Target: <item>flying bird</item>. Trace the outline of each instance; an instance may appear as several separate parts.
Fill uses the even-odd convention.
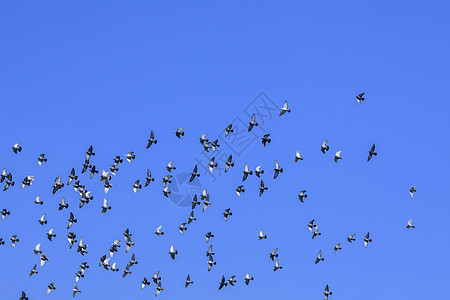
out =
[[[180,138],[182,138],[180,137],[185,135],[184,131],[183,133],[183,128],[179,128],[174,132],[177,137]]]
[[[266,134],[261,138],[263,146],[264,146],[265,148],[267,143],[271,143],[271,139],[269,138],[270,134]]]
[[[369,238],[369,232],[368,232],[365,237],[364,240],[364,245],[366,249],[368,244],[368,243],[373,241],[372,240],[372,239]]]
[[[152,144],[157,144],[157,140],[154,138],[154,134],[153,129],[150,134],[150,138],[148,139],[148,143],[146,147],[147,150]]]
[[[185,283],[185,288],[186,288],[191,284],[193,284],[193,281],[191,281],[190,276],[188,273]]]
[[[54,284],[54,282],[52,282],[48,285],[46,294],[48,295],[52,290],[56,290],[56,288]]]
[[[324,294],[324,299],[327,300],[328,300],[328,296],[333,294],[332,293],[332,292],[329,291],[329,289],[328,285],[326,285],[325,290],[323,294]]]
[[[76,223],[77,221],[77,219],[75,219],[73,214],[71,211],[70,214],[68,221],[69,222],[67,228],[68,229],[74,224],[72,223]]]
[[[255,171],[255,175],[258,177],[260,177],[260,174],[264,174],[264,170],[261,170],[261,165],[260,165],[256,167]]]
[[[416,187],[414,186],[409,189],[409,194],[410,192],[411,197],[414,197],[414,193],[416,192]]]
[[[129,152],[125,155],[126,159],[130,164],[132,159],[133,161],[135,158],[134,152],[132,151],[130,152]]]
[[[249,170],[248,164],[245,164],[244,171],[243,170],[244,175],[243,176],[243,180],[241,181],[245,181],[247,179],[248,175],[252,175],[253,173],[253,172]]]
[[[227,282],[224,275],[223,275],[220,284],[219,282],[219,286],[218,290],[222,289],[225,285],[226,287],[228,283]]]
[[[136,193],[138,189],[142,189],[142,185],[140,184],[140,180],[138,180],[140,179],[136,180],[132,187],[133,187],[134,194],[135,193]]]
[[[372,157],[373,156],[377,156],[377,153],[375,151],[375,145],[374,143],[369,151],[368,151],[369,153],[367,161],[370,161]]]
[[[283,107],[281,109],[280,116],[284,115],[286,112],[290,113],[291,111],[288,107],[288,103],[289,102],[285,101]]]
[[[350,234],[347,238],[347,240],[351,243],[356,240],[354,237],[356,234]]]
[[[30,277],[35,274],[38,274],[38,270],[37,272],[36,269],[37,265],[35,263],[34,267],[30,270],[30,276],[29,274]]]
[[[2,219],[5,220],[5,217],[8,215],[10,215],[10,211],[6,210],[8,209],[4,209],[1,211]]]
[[[17,153],[22,151],[22,147],[18,145],[20,144],[18,143],[17,143],[13,145],[12,149],[15,154],[17,154]]]
[[[261,179],[259,190],[259,196],[261,197],[265,190],[268,190],[268,187],[265,187],[263,180]]]
[[[245,192],[245,188],[244,190],[243,185],[240,185],[240,187],[239,185],[237,189],[236,187],[236,192],[238,196],[240,196],[242,195],[240,194]]]
[[[364,92],[359,94],[356,96],[356,97],[358,104],[362,104],[360,103],[363,102],[365,100],[364,95],[365,93]]]
[[[303,160],[303,156],[302,158],[301,156],[298,150],[297,149],[295,156],[295,160],[296,164],[299,160]]]
[[[306,190],[302,190],[302,192],[301,190],[297,196],[299,197],[300,202],[304,203],[303,202],[305,201],[303,200],[307,198]]]
[[[280,168],[278,161],[276,159],[275,163],[274,174],[274,179],[278,177],[279,173],[282,173],[283,172],[283,168]]]
[[[278,249],[279,248],[276,248],[272,250],[269,255],[271,260],[274,261],[274,258],[279,256],[278,255],[277,253],[276,253]]]
[[[49,261],[49,257],[48,259],[46,255],[44,252],[40,258],[40,267],[42,267],[46,261]]]
[[[193,171],[189,174],[191,174],[189,181],[190,182],[191,182],[196,178],[194,177],[198,177],[201,175],[197,173],[197,165],[195,165]]]
[[[215,161],[215,157],[212,157],[208,164],[210,172],[213,173],[213,168],[218,166],[217,162],[216,164]]]
[[[234,131],[232,128],[232,124],[229,124],[225,129],[225,137],[227,137],[229,133],[233,133]]]
[[[234,163],[232,161],[232,155],[230,155],[225,163],[226,165],[225,170],[225,174],[229,169],[230,167],[234,167]]]
[[[248,124],[249,124],[248,131],[249,132],[251,131],[254,126],[258,126],[258,124],[255,120],[256,116],[255,118],[255,114],[253,114],[251,120]]]
[[[322,153],[326,154],[324,153],[329,150],[329,146],[327,144],[327,140],[326,140],[322,143],[321,148]]]
[[[142,283],[141,286],[141,290],[143,290],[148,284],[149,286],[151,282],[147,280],[147,279],[145,276],[141,282]]]
[[[245,284],[248,285],[249,285],[249,282],[255,278],[251,277],[250,276],[248,272],[245,276]]]
[[[151,172],[148,168],[147,170],[147,174],[145,186],[146,187],[148,186],[150,182],[155,180],[153,177],[152,179]]]
[[[77,293],[81,293],[81,292],[78,288],[78,287],[77,283],[73,289],[72,288],[73,292],[73,299]]]
[[[109,211],[111,208],[111,206],[108,206],[107,200],[104,198],[102,206],[102,215],[106,213],[108,209]]]
[[[411,228],[415,228],[414,224],[413,226],[412,224],[412,220],[411,218],[408,222],[407,226],[406,227],[407,229]]]
[[[52,233],[54,232],[54,228],[52,228],[48,231],[47,236],[47,237],[51,242],[52,240],[52,238],[57,236],[55,235],[57,234]]]
[[[159,281],[157,286],[156,288],[156,292],[155,297],[156,297],[161,293],[159,292],[164,291],[164,288],[161,287],[161,281]]]
[[[226,209],[224,213],[223,212],[225,222],[227,222],[228,216],[231,216],[232,214],[232,212],[230,212],[230,208]]]
[[[175,167],[173,167],[173,161],[170,161],[167,166],[166,169],[170,172],[175,169],[177,168]]]
[[[53,188],[53,194],[54,194],[60,189],[64,186],[64,183],[61,183],[61,177],[59,174],[58,177],[55,178],[54,185],[52,186]]]
[[[38,243],[35,247],[35,249],[33,251],[35,255],[42,254],[42,250],[41,252],[40,247],[41,243]]]
[[[174,259],[175,261],[175,258],[178,253],[178,252],[179,251],[175,250],[174,249],[173,243],[170,248],[169,253],[173,261]]]
[[[340,248],[341,243],[337,243],[334,247],[334,251],[336,254],[338,250],[342,250],[341,246]]]
[[[41,166],[42,166],[43,161],[44,162],[47,162],[47,158],[45,158],[45,154],[39,154],[41,155],[37,158],[38,162],[38,165]]]
[[[277,258],[276,260],[274,268],[274,271],[277,271],[278,269],[282,269],[282,266],[279,265],[279,261]]]
[[[339,151],[337,151],[334,157],[334,160],[337,164],[338,160],[342,159],[341,155],[340,157],[341,151],[341,150]]]
[[[213,265],[216,265],[216,262],[213,261],[213,256],[210,255],[208,261],[208,271],[209,271],[211,270]]]
[[[317,257],[315,261],[315,265],[316,264],[319,262],[324,260],[324,258],[322,256],[322,252],[320,249]]]
[[[259,233],[259,237],[258,235],[259,240],[266,239],[267,239],[267,235],[264,235],[262,228]]]
[[[209,232],[205,234],[206,239],[206,243],[208,243],[210,239],[211,238],[215,236],[210,232]]]
[[[235,277],[237,276],[234,275],[232,276],[228,279],[228,283],[232,286],[234,286],[235,282],[236,284],[236,280]]]
[[[47,224],[47,220],[45,220],[46,214],[43,214],[38,221],[41,225]]]

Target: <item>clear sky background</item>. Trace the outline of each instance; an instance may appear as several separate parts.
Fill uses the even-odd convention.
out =
[[[2,260],[0,278],[1,299],[17,299],[23,289],[31,299],[70,299],[78,265],[85,260],[91,266],[79,283],[78,299],[153,299],[155,283],[140,291],[140,280],[160,270],[164,289],[159,298],[171,299],[323,299],[324,285],[329,284],[333,299],[434,299],[448,294],[449,202],[449,103],[446,91],[449,80],[449,1],[266,1],[245,1],[222,3],[202,1],[88,1],[20,1],[0,1],[0,112],[2,128],[0,167],[12,172],[16,185],[0,195],[0,209],[7,208],[12,214],[0,222],[0,236],[7,241],[0,249]],[[198,139],[204,132],[213,141],[233,119],[249,122],[248,112],[264,114],[257,101],[261,91],[279,108],[288,99],[292,112],[281,117],[266,115],[264,124],[253,133],[258,136],[267,131],[273,140],[265,149],[258,140],[249,143],[239,154],[233,153],[236,165],[226,174],[212,178],[202,173],[198,181],[209,191],[213,205],[203,213],[196,207],[196,220],[182,236],[176,228],[187,219],[191,210],[163,197],[161,180],[167,163],[174,159],[175,175],[191,171],[202,149]],[[68,186],[52,195],[53,178],[61,174],[65,183],[73,166],[79,176],[87,147],[92,144],[96,155],[90,160],[99,170],[108,168],[114,157],[134,150],[136,161],[123,163],[106,198],[113,209],[101,216],[103,189],[97,174],[91,181],[87,172],[79,177],[95,199],[78,211],[78,195]],[[239,198],[234,190],[241,182],[245,162],[253,169],[259,164],[267,172],[262,176],[268,189],[260,199],[258,195],[259,180],[253,174],[244,184],[247,191]],[[79,220],[71,229],[89,245],[85,258],[68,247],[66,221],[71,210]],[[116,238],[123,246],[110,262],[118,261],[119,274],[98,267],[98,262]],[[28,272],[40,259],[31,251],[39,241],[50,260],[31,279]],[[211,240],[217,265],[208,273],[204,234],[210,230],[216,235]],[[157,181],[134,195],[131,185],[137,179],[143,180],[149,167]],[[137,245],[126,255],[122,233],[128,226]],[[221,276],[237,275],[238,285],[217,290]],[[125,279],[121,279],[122,271],[133,252],[139,263]],[[268,253],[277,246],[282,270],[274,271]],[[306,225],[314,217],[322,235],[313,241]],[[29,173],[35,176],[35,184],[22,190],[19,183]],[[159,143],[145,150],[150,129],[154,131]],[[276,159],[285,171],[273,181],[273,166]],[[378,156],[367,162],[367,151],[376,142]],[[180,253],[174,262],[167,253],[172,242]],[[364,250],[362,238],[369,231],[374,241]],[[69,210],[58,211],[58,204],[63,195],[69,204]],[[308,198],[301,204],[296,196],[301,189],[308,190]],[[10,147],[20,141],[24,151],[15,156]],[[320,152],[320,145],[326,138],[331,150],[325,155]],[[17,233],[21,242],[13,249],[8,238]],[[186,134],[180,141],[172,131],[184,126]],[[45,152],[48,162],[39,168],[36,157]],[[56,238],[50,243],[44,233],[55,227]],[[358,105],[354,95],[366,91],[366,101]],[[225,224],[221,212],[230,207],[233,214]],[[248,287],[242,282],[247,271],[255,278]],[[301,151],[305,161],[294,164],[295,150]],[[45,212],[49,223],[42,227],[36,220]],[[314,259],[321,248],[325,260],[315,266]],[[195,284],[186,289],[183,284],[188,272]],[[336,165],[331,157],[341,149],[343,159]],[[53,280],[57,289],[46,296],[46,286]],[[153,233],[160,224],[166,234],[160,238]],[[357,241],[351,245],[345,238],[355,232]],[[343,250],[334,255],[333,246],[341,241]],[[38,194],[45,203],[41,207],[32,202]],[[418,187],[414,199],[407,192],[412,185]],[[224,154],[233,151],[219,139]],[[404,228],[411,217],[416,229]],[[269,238],[258,241],[260,228]],[[179,183],[181,195],[189,191]],[[254,135],[244,132],[243,139]]]

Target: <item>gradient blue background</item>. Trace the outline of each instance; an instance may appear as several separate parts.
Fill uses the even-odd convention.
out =
[[[78,266],[83,260],[91,264],[84,279],[79,280],[79,299],[153,299],[155,283],[141,291],[140,280],[160,269],[165,290],[158,298],[171,299],[323,299],[323,287],[329,283],[334,299],[432,299],[448,295],[449,201],[449,104],[446,90],[449,80],[449,1],[383,1],[249,1],[214,3],[203,1],[89,1],[0,1],[0,93],[2,134],[0,150],[0,167],[12,172],[17,185],[0,194],[0,209],[7,208],[12,215],[0,221],[0,235],[8,243],[1,247],[0,291],[3,299],[16,299],[24,289],[31,299],[70,299]],[[187,219],[191,209],[177,207],[161,194],[161,180],[167,163],[173,159],[178,172],[191,171],[201,147],[197,137],[206,132],[213,138],[263,90],[280,108],[287,99],[293,112],[275,120],[267,127],[274,141],[265,149],[256,141],[236,161],[236,167],[213,182],[205,176],[199,178],[210,193],[213,204],[204,214],[197,208],[197,219],[181,237],[176,227]],[[100,169],[109,167],[113,157],[135,150],[136,160],[131,164],[123,162],[107,198],[113,209],[101,217],[102,188],[98,175],[91,181],[85,173],[80,177],[95,199],[78,211],[78,195],[67,186],[52,196],[51,187],[58,173],[66,180],[72,166],[80,173],[86,149],[92,144],[97,155],[90,160]],[[139,263],[126,278],[98,267],[98,260],[115,240],[129,226],[136,245],[127,256],[123,246],[113,259],[122,270],[133,251]],[[267,172],[263,177],[269,189],[262,198],[257,197],[258,180],[252,175],[245,183],[247,191],[240,199],[233,189],[240,183],[245,162],[253,169],[260,163]],[[71,229],[89,245],[86,257],[68,249],[66,224],[70,210],[79,220]],[[50,260],[33,278],[28,276],[30,268],[40,260],[31,250],[39,241]],[[212,231],[216,266],[207,273],[205,232]],[[149,167],[157,181],[134,195],[130,186],[138,177],[142,180]],[[238,286],[217,291],[221,276],[237,275]],[[277,246],[282,270],[275,272],[267,254]],[[313,241],[306,225],[314,217],[323,235]],[[22,191],[19,183],[28,173],[36,176],[34,184]],[[274,181],[271,176],[275,158],[286,171]],[[152,128],[159,142],[146,151],[146,140]],[[367,164],[367,151],[375,142],[379,155]],[[369,230],[374,242],[365,250],[361,238]],[[167,253],[172,242],[180,253],[173,262]],[[319,149],[323,139],[328,139],[331,150],[324,156]],[[296,196],[301,189],[308,189],[309,196],[302,205]],[[172,132],[179,127],[185,127],[186,135],[179,141]],[[57,211],[62,195],[69,202],[69,210]],[[365,90],[367,100],[358,107],[355,95]],[[306,159],[296,165],[292,159],[298,148]],[[46,285],[55,280],[57,290],[45,297]],[[230,207],[234,215],[225,223],[220,213]],[[54,226],[57,237],[50,243],[44,234]],[[15,156],[10,147],[20,141],[24,151]],[[39,168],[36,157],[44,152],[49,161]],[[183,281],[189,272],[195,284],[185,290]],[[20,241],[14,249],[9,242],[10,235],[18,233]],[[256,279],[247,287],[242,280],[247,271]],[[314,259],[321,248],[326,260],[315,266]],[[161,223],[166,234],[159,238],[152,232]],[[336,165],[331,158],[340,149],[344,159]],[[41,227],[36,220],[45,212],[49,223]],[[409,231],[404,227],[411,217],[418,228]],[[260,227],[268,236],[268,240],[257,241]],[[357,233],[354,245],[345,240],[349,233]],[[332,250],[338,241],[344,248],[337,256]],[[418,186],[414,199],[407,192],[412,185]],[[38,194],[45,203],[41,207],[32,202]]]

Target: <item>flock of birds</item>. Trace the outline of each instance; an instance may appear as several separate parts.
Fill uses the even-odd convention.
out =
[[[120,156],[116,156],[108,171],[102,170],[101,174],[90,162],[90,158],[95,155],[92,145],[87,151],[81,173],[88,171],[91,179],[98,173],[104,188],[105,196],[113,186],[111,182],[123,160]],[[203,212],[211,205],[210,196],[205,187],[200,196],[200,201],[195,194],[192,201],[192,210],[187,220],[177,228],[182,235],[188,225],[195,220],[194,211],[197,205],[202,205]],[[93,198],[85,186],[81,184],[73,167],[68,177],[66,187],[73,183],[73,188],[80,195],[79,210]],[[99,261],[99,267],[114,272],[120,272],[116,262],[110,264],[110,261],[121,246],[121,240],[115,240],[109,249],[109,256],[103,255]],[[81,237],[77,240],[77,235],[71,231],[67,235],[70,250],[75,244],[77,252],[83,256],[88,253],[88,245],[84,243]],[[141,289],[143,289],[153,281],[156,287],[155,297],[164,291],[158,271],[148,280],[145,276],[141,282]],[[83,262],[75,276],[75,285],[73,289],[73,297],[82,292],[78,287],[78,281],[83,278],[89,266],[87,262]],[[0,179],[0,183],[5,183],[3,191],[7,190],[15,185],[11,172],[3,169]],[[203,134],[199,139],[205,151],[214,151],[219,147],[218,140],[210,141],[206,138],[207,134]],[[50,259],[41,249],[41,243],[37,243],[33,251],[35,255],[40,255],[40,268]],[[123,234],[126,254],[135,244],[132,240],[132,235],[127,228]],[[219,290],[228,285],[235,286],[236,282],[236,275],[231,276],[227,280],[223,274],[218,286]],[[313,218],[307,225],[313,239],[321,235],[318,226]],[[162,194],[168,198],[170,194],[169,186],[172,176],[169,174],[162,178],[163,187]],[[274,271],[283,269],[278,260],[277,247],[269,253],[269,257],[274,263]],[[123,272],[123,278],[132,273],[131,268],[138,263],[133,253]],[[211,244],[206,252],[208,259],[208,272],[217,263],[213,260],[214,254]],[[54,194],[65,186],[60,175],[55,178],[52,188]],[[32,175],[28,175],[22,181],[22,188],[32,185],[34,179]],[[245,182],[253,173],[245,163],[242,181]],[[367,162],[371,160],[377,154],[374,143],[368,152]],[[211,174],[218,166],[214,157],[207,163]],[[283,170],[276,160],[273,177],[275,180]],[[178,252],[172,244],[168,252],[173,261],[177,258]],[[158,143],[152,130],[146,148]],[[225,164],[225,172],[235,165],[231,154]],[[104,198],[101,208],[101,214],[107,213],[111,208]],[[249,132],[258,124],[254,113],[248,125]],[[146,187],[155,180],[148,169],[144,187]],[[72,212],[69,214],[67,229],[71,227],[77,220]],[[308,196],[306,190],[301,190],[298,195],[299,201],[303,203]],[[134,193],[143,188],[140,180],[136,180],[132,186]],[[59,205],[58,210],[68,209],[69,205],[63,196]],[[265,134],[261,140],[264,147],[271,143],[270,134]],[[261,178],[259,190],[259,197],[268,189]],[[14,235],[9,239],[13,248],[20,241],[18,235]],[[280,116],[291,112],[286,101],[281,109]],[[363,240],[365,249],[372,241],[368,231]],[[325,139],[320,148],[321,152],[325,154],[330,148]],[[195,165],[190,177],[189,182],[200,176]],[[222,213],[226,223],[232,214],[230,207]],[[254,278],[248,272],[244,278],[245,285],[249,285]],[[17,154],[22,151],[22,147],[17,143],[12,146],[13,153]],[[42,153],[37,159],[40,167],[48,160]],[[183,128],[178,128],[174,133],[179,139],[185,135]],[[125,157],[130,164],[135,158],[134,152],[128,152]],[[46,214],[44,214],[37,220],[40,225],[47,225]],[[259,178],[264,172],[260,165],[255,169],[254,174]],[[56,236],[52,227],[46,234],[49,241]],[[325,300],[332,294],[327,284],[323,293]],[[10,215],[10,211],[4,208],[1,212],[3,221]],[[245,192],[244,185],[236,187],[236,193],[240,196]],[[165,235],[161,225],[156,228],[155,235],[160,236]],[[335,163],[343,159],[340,149],[334,156]],[[184,283],[186,288],[194,283],[188,274]],[[56,289],[55,283],[51,282],[47,287],[47,294]],[[233,132],[233,123],[225,128],[225,136]],[[321,249],[315,260],[315,264],[324,260]],[[166,168],[169,173],[176,169],[172,160]],[[29,277],[38,274],[36,263],[30,271]],[[294,158],[295,163],[302,160],[300,152],[296,151]],[[364,92],[355,97],[360,105],[364,98]],[[349,243],[355,242],[355,234],[351,234],[346,238]],[[33,203],[43,206],[43,202],[38,195]],[[214,235],[209,231],[205,236],[207,244]],[[259,240],[268,238],[261,229],[258,236]],[[341,248],[342,243],[337,243],[333,248],[336,254]],[[29,300],[24,290],[19,300]],[[412,198],[416,191],[416,187],[411,187],[409,191]],[[406,227],[407,229],[414,228],[411,218]],[[6,243],[0,237],[0,247]]]

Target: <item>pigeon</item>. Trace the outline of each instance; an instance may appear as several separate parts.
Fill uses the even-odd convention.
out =
[[[304,202],[304,198],[307,198],[306,190],[302,190],[302,192],[301,190],[297,196],[299,197],[300,202],[304,203],[302,202]]]
[[[211,149],[212,147],[213,152],[215,152],[217,147],[221,147],[220,146],[218,143],[218,139],[214,140],[211,144],[210,142]]]
[[[205,151],[209,153],[209,149],[214,148],[210,145],[212,144],[207,140],[203,143],[203,147]]]
[[[180,137],[185,135],[186,134],[182,131],[183,129],[184,128],[179,128],[174,132],[177,137],[180,138],[182,138]]]
[[[108,180],[108,183],[110,179],[111,181],[111,176],[109,174],[110,172],[109,171],[107,172],[104,170],[102,170],[102,174],[100,176],[100,182],[104,182],[103,181],[107,182]]]
[[[115,164],[122,163],[123,163],[123,159],[120,158],[120,156],[117,156],[113,159]]]
[[[91,145],[86,152],[86,159],[89,159],[91,155],[92,156],[95,156],[95,153],[93,151],[93,146]]]
[[[185,288],[186,288],[191,284],[193,284],[193,281],[191,281],[190,276],[188,273],[185,283]]]
[[[135,194],[139,188],[140,190],[142,187],[141,183],[140,185],[140,181],[138,178],[138,181],[137,179],[133,185],[133,190]]]
[[[134,160],[135,158],[134,152],[130,151],[132,152],[128,152],[125,156],[128,162],[131,163],[131,160]]]
[[[155,179],[151,177],[151,172],[148,168],[147,170],[147,174],[145,186],[146,188],[152,180],[153,182],[154,180]]]
[[[80,238],[78,246],[77,252],[80,252],[83,257],[84,255],[85,254],[89,252],[86,249],[88,245],[84,245],[83,243],[83,239],[81,238]]]
[[[69,222],[67,228],[68,229],[74,224],[72,223],[77,223],[77,219],[75,219],[73,214],[71,211],[70,214],[68,221]]]
[[[347,240],[351,243],[357,239],[353,238],[356,234],[350,234],[347,238]]]
[[[12,149],[15,154],[17,154],[17,153],[22,151],[22,147],[18,145],[20,144],[18,143],[17,143],[13,145]]]
[[[138,261],[136,261],[135,256],[135,254],[133,253],[130,261],[129,262],[130,267],[136,264],[138,264]]]
[[[318,226],[314,224],[315,219],[311,220],[308,224],[308,227],[312,234],[313,232],[314,234],[315,227]]]
[[[231,216],[232,214],[232,212],[230,212],[230,208],[226,209],[224,213],[223,212],[225,222],[227,222],[228,216]]]
[[[341,246],[340,248],[341,243],[337,243],[334,247],[334,251],[336,254],[338,250],[342,250]]]
[[[34,180],[33,176],[31,175],[27,175],[22,181],[22,186],[23,190],[26,186],[28,186],[32,185],[32,183]]]
[[[366,249],[368,244],[368,243],[373,241],[372,240],[372,239],[369,238],[369,232],[368,232],[365,237],[364,240],[364,245]]]
[[[83,262],[80,266],[80,272],[81,270],[82,274],[85,274],[86,269],[90,267],[87,265],[87,262]]]
[[[189,181],[190,182],[191,182],[196,178],[194,177],[198,177],[201,175],[197,173],[197,165],[195,165],[193,171],[189,174],[191,174]]]
[[[172,260],[175,260],[175,256],[179,253],[178,252],[177,250],[174,250],[174,248],[173,244],[172,244],[169,251],[170,257],[171,255]]]
[[[6,177],[6,179],[5,183],[6,183],[3,190],[4,191],[8,190],[10,186],[14,186],[15,182],[13,181],[12,180],[12,174],[10,173],[8,173]]]
[[[254,279],[252,276],[251,278],[248,272],[245,276],[245,284],[248,285],[250,281]]]
[[[278,255],[277,253],[276,253],[278,249],[279,248],[276,248],[272,250],[269,255],[271,260],[274,261],[274,258],[279,256]]]
[[[46,294],[48,295],[52,290],[56,290],[56,287],[54,286],[54,282],[52,282],[48,285]]]
[[[263,230],[260,230],[258,238],[259,238],[259,240],[263,239],[267,239],[267,235],[265,235],[263,234]]]
[[[0,247],[3,245],[5,245],[5,240],[4,242],[3,238],[0,238]]]
[[[207,208],[209,206],[213,204],[209,201],[210,198],[209,193],[203,203],[203,211],[202,209],[203,213]]]
[[[19,300],[28,300],[28,297],[27,297],[25,292],[23,291],[22,290],[21,297],[20,296]]]
[[[223,287],[228,285],[227,281],[226,280],[224,275],[223,275],[220,283],[218,284],[220,284],[218,290],[222,289]]]
[[[296,164],[299,160],[303,160],[303,156],[302,158],[301,156],[298,150],[297,149],[295,156],[295,160]]]
[[[280,113],[280,116],[284,115],[286,112],[290,113],[291,111],[288,107],[288,103],[289,102],[285,101],[283,107],[280,109],[282,109]]]
[[[416,191],[416,187],[414,186],[410,188],[409,192],[412,198],[413,196],[414,198],[414,194]]]
[[[245,192],[245,188],[244,190],[243,185],[240,185],[240,187],[239,185],[237,189],[236,187],[236,192],[238,196],[240,196],[242,195],[240,194]]]
[[[84,174],[82,173],[86,172],[87,169],[91,167],[91,165],[89,163],[89,159],[85,159],[85,161],[83,165],[83,168],[81,173]]]
[[[42,254],[42,250],[41,252],[40,247],[41,243],[38,243],[35,247],[35,249],[33,251],[35,255]]]
[[[64,183],[61,183],[61,177],[59,174],[58,177],[55,178],[54,185],[52,186],[53,188],[53,194],[54,194],[60,189],[64,186]]]
[[[321,148],[322,153],[326,154],[324,153],[329,150],[329,146],[327,146],[327,140],[326,140],[322,143]]]
[[[185,228],[186,223],[182,223],[178,228],[179,228],[179,231],[182,235],[183,233],[183,231],[188,229],[187,228],[186,226]]]
[[[208,141],[207,137],[206,139],[207,134],[203,134],[199,139],[201,144],[204,145],[204,143]]]
[[[324,258],[322,256],[322,252],[320,249],[317,257],[315,261],[315,265],[316,264],[319,262],[324,260]]]
[[[47,224],[47,220],[45,220],[46,213],[45,215],[44,213],[38,221],[41,225]]]
[[[110,249],[109,248],[110,253],[110,257],[112,258],[115,251],[116,252],[119,250],[116,248],[121,247],[119,244],[120,240],[115,240],[112,245]]]
[[[408,222],[407,226],[406,227],[407,229],[411,228],[415,228],[414,224],[413,226],[412,224],[412,220],[411,218]]]
[[[153,282],[156,284],[158,283],[158,280],[161,280],[161,277],[159,277],[159,273],[160,273],[158,270],[157,273],[156,271],[152,277]]]
[[[241,181],[245,181],[247,179],[248,175],[252,175],[253,173],[254,172],[250,171],[249,170],[248,164],[245,164],[244,171],[243,170],[244,175],[243,176],[243,180]]]
[[[261,165],[260,165],[256,167],[255,171],[255,175],[258,177],[260,177],[260,174],[264,174],[264,170],[261,170]]]
[[[155,233],[155,234],[159,236],[164,235],[164,233],[165,232],[161,231],[162,225],[161,225],[157,227]]]
[[[196,220],[196,218],[194,218],[194,211],[191,211],[190,215],[188,219],[188,224],[192,223],[191,222]]]
[[[235,277],[237,276],[234,275],[232,276],[228,279],[228,283],[232,286],[234,286],[234,285],[236,282]]]
[[[111,265],[110,270],[113,272],[117,272],[120,270],[116,267],[117,263],[118,262],[115,262]]]
[[[356,96],[356,97],[358,104],[362,104],[360,103],[365,100],[364,95],[365,93],[364,92],[359,94]]]
[[[215,161],[215,157],[212,157],[208,164],[210,172],[213,173],[213,168],[218,166],[217,162],[216,164]]]
[[[133,273],[129,270],[130,266],[128,265],[127,265],[123,273],[122,279],[123,277],[124,279],[127,275]]]
[[[47,162],[47,159],[45,158],[45,154],[39,154],[41,155],[37,158],[38,162],[38,165],[41,166],[42,166],[43,161],[44,162]]]
[[[264,146],[265,148],[267,143],[271,143],[271,139],[269,138],[270,134],[266,134],[261,138],[263,146]]]
[[[4,209],[1,211],[2,219],[5,220],[6,215],[10,215],[10,211],[6,210],[8,209]]]
[[[208,271],[209,271],[211,270],[213,265],[216,265],[216,262],[213,261],[213,256],[209,256],[208,263]]]
[[[75,240],[76,236],[77,235],[72,232],[69,232],[67,236],[70,247],[70,249],[72,248],[73,244],[77,242],[77,240]]]
[[[268,190],[267,186],[266,188],[262,179],[261,180],[259,190],[259,196],[261,197],[265,190]]]
[[[210,246],[206,252],[206,256],[209,257],[210,256],[214,256],[215,254],[216,253],[212,252],[212,245],[210,245]]]
[[[56,234],[53,233],[54,229],[55,228],[51,228],[48,232],[47,234],[47,238],[51,241],[52,241],[52,238],[57,236],[56,235]]]
[[[111,206],[108,206],[107,200],[104,198],[102,206],[102,215],[106,213],[108,209],[109,211],[111,208]]]
[[[281,172],[281,173],[283,172],[283,168],[280,168],[279,164],[276,159],[275,163],[274,174],[274,179],[276,179],[277,178],[279,173]]]
[[[78,178],[79,177],[75,175],[75,170],[76,169],[72,168],[71,173],[69,175],[69,179],[67,185],[70,185],[73,180],[75,180],[75,182]]]
[[[167,185],[165,188],[164,186],[163,192],[164,196],[168,198],[168,195],[171,194],[171,191],[168,190],[169,187]]]
[[[195,209],[196,206],[200,204],[201,204],[197,199],[197,195],[195,194],[191,203],[192,203],[192,210]]]
[[[232,155],[230,155],[225,163],[226,165],[225,170],[225,174],[229,169],[230,167],[234,167],[234,163],[232,161]]]
[[[81,292],[78,288],[78,287],[77,283],[73,289],[72,288],[73,292],[73,296],[74,298],[77,293],[81,293]]]
[[[161,287],[161,280],[160,282],[159,280],[158,285],[156,288],[156,292],[155,297],[156,297],[161,293],[159,292],[164,291],[164,288]]]
[[[205,234],[206,239],[206,243],[208,243],[210,239],[211,238],[215,236],[210,232],[209,232]]]
[[[169,179],[173,176],[169,175],[165,175],[167,176],[163,177],[163,185],[165,188],[167,184],[173,182]]]
[[[321,234],[322,233],[318,232],[318,227],[319,226],[315,225],[313,234],[312,238],[313,240],[316,236],[320,236]]]
[[[65,199],[63,196],[59,205],[58,210],[61,210],[65,208],[67,209],[69,205],[67,203],[66,205]]]
[[[154,134],[153,129],[150,134],[150,138],[148,139],[148,143],[146,147],[147,150],[152,144],[157,144],[157,140],[155,139],[154,138]]]
[[[110,184],[108,180],[105,180],[104,189],[104,194],[106,195],[111,187],[114,185]]]
[[[95,165],[92,165],[90,169],[90,179],[92,179],[95,174],[100,172],[96,169]]]
[[[175,169],[177,168],[175,167],[173,167],[173,161],[170,161],[167,166],[166,169],[170,172]]]
[[[6,169],[5,167],[2,171],[2,173],[0,175],[0,182],[2,182],[7,178],[7,174],[8,174],[6,170]]]
[[[108,270],[108,266],[109,268],[110,266],[109,262],[110,258],[106,258],[106,255],[103,255],[100,259],[99,266],[101,266],[105,268],[107,270]]]
[[[145,276],[141,282],[142,283],[141,286],[141,290],[143,290],[148,284],[149,286],[151,282],[147,280],[147,279]]]
[[[277,258],[276,260],[274,268],[274,271],[278,271],[276,270],[281,269],[283,268],[279,265],[279,261]]]
[[[375,145],[374,143],[369,151],[368,151],[369,153],[367,161],[370,161],[372,157],[373,156],[377,156],[377,153],[375,151]]]
[[[42,267],[46,261],[49,261],[49,257],[48,259],[46,255],[44,252],[40,258],[40,267]]]
[[[340,157],[341,151],[337,151],[334,157],[334,161],[337,163],[339,159],[342,159],[341,155]]]
[[[30,276],[29,274],[30,277],[35,274],[38,274],[38,271],[36,271],[37,264],[36,266],[36,263],[30,271]]]
[[[131,248],[131,246],[133,246],[136,244],[131,241],[131,237],[129,237],[125,240],[126,248],[126,253],[128,253]]]
[[[113,164],[109,167],[110,171],[110,172],[112,175],[116,175],[116,173],[115,172],[119,170],[118,166],[119,165],[115,163]]]
[[[324,299],[327,300],[328,300],[328,296],[333,294],[331,293],[333,292],[329,292],[329,288],[328,285],[326,285],[325,290],[323,294],[324,294]]]
[[[227,137],[229,133],[233,133],[234,131],[232,128],[232,124],[229,124],[225,129],[225,137]]]
[[[255,114],[253,114],[251,120],[248,124],[249,124],[248,131],[249,132],[251,131],[254,126],[258,126],[258,124],[259,123],[255,122]]]

